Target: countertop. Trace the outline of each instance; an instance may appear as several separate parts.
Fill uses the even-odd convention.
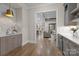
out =
[[[17,33],[15,34],[9,34],[5,35],[7,34],[3,35],[5,34],[1,35],[0,33],[0,37],[6,37],[7,36],[18,35],[23,33]]]
[[[59,34],[66,38],[79,45],[79,30],[77,31],[78,35],[78,37],[74,37],[73,34],[74,33],[70,30],[70,26],[65,26],[67,27],[60,27],[58,33]]]

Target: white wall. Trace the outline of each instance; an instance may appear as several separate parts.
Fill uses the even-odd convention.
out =
[[[45,12],[44,14],[45,18],[56,18],[56,11],[53,11],[49,12]]]
[[[22,8],[15,8],[16,10],[16,20],[15,21],[18,27],[18,30],[21,34],[22,32],[22,27],[23,29],[22,24]]]
[[[4,4],[0,4],[0,16],[4,14],[3,13],[7,10],[5,9],[8,9],[8,5]]]
[[[28,26],[29,23],[28,22],[29,18],[28,20],[29,15],[27,14],[29,14],[26,8],[22,8],[22,36],[23,34],[22,39],[22,45],[27,44],[25,43],[29,42],[29,38],[30,34],[29,36],[29,29],[28,31],[29,25]]]
[[[46,5],[43,6],[39,6],[39,5],[36,7],[32,7],[34,8],[29,9],[29,29],[30,37],[29,35],[30,42],[34,42],[35,40],[35,13],[39,12],[43,12],[55,10],[57,11],[57,30],[58,32],[58,27],[61,26],[65,25],[64,24],[64,6],[61,4],[53,4],[49,5],[44,6]]]

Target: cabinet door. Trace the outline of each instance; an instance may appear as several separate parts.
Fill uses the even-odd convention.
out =
[[[63,52],[65,56],[69,56],[69,43],[68,39],[67,39],[63,37]]]
[[[70,56],[79,56],[79,46],[76,44],[70,41],[69,45],[70,49]]]
[[[0,56],[1,54],[1,37],[0,39]]]
[[[22,45],[22,34],[18,34],[20,35],[17,35],[17,43],[18,47],[21,47]]]
[[[13,35],[15,36],[12,36],[13,43],[12,46],[13,44],[13,49],[17,48],[18,44],[17,46],[17,35]]]
[[[9,52],[13,50],[14,46],[14,40],[12,39],[16,39],[12,36],[8,36],[7,39],[7,52]]]
[[[22,41],[22,35],[18,34],[20,35],[14,35],[15,40],[14,38],[13,41],[14,39],[14,48],[21,47]]]
[[[0,46],[1,51],[1,55],[4,55],[5,53],[5,38],[1,38],[1,43],[0,41],[1,44],[1,48]]]
[[[22,35],[20,34],[16,35],[14,35],[13,38],[13,43],[14,41],[13,45],[14,49],[18,47],[21,47],[22,43]]]
[[[10,36],[5,36],[7,37],[2,37],[1,40],[1,55],[4,55],[9,52],[13,49],[13,44],[12,46],[13,42],[13,41]]]
[[[8,39],[7,42],[7,51],[9,52],[17,48],[18,47],[20,47],[22,43],[22,35],[14,35],[10,36],[6,39]]]
[[[79,56],[79,45],[75,46],[76,50],[76,56]]]
[[[4,55],[9,52],[13,50],[18,47],[21,47],[22,43],[22,35],[20,34],[21,35],[16,35],[8,36],[0,38],[0,55]]]
[[[1,37],[1,55],[5,55],[8,51],[7,50],[8,47],[6,46],[8,46],[7,41],[7,37]]]
[[[77,7],[77,3],[65,3],[64,5],[65,9],[64,18],[64,23],[65,25],[69,25],[72,19],[74,19],[74,16],[70,14],[71,11]]]
[[[60,35],[58,35],[58,46],[61,51],[63,50],[63,37]]]

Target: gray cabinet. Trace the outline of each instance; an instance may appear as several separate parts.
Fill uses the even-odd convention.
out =
[[[1,55],[5,54],[6,50],[7,50],[6,47],[6,43],[5,38],[0,38],[0,44],[1,42],[0,50],[1,54],[0,52]],[[4,43],[4,44],[3,45],[3,43]]]
[[[17,43],[18,41],[17,46],[20,47],[21,47],[22,43],[22,35],[17,35]]]
[[[19,34],[15,35],[3,37],[0,38],[0,55],[4,55],[9,52],[13,50],[18,47],[21,47],[22,43],[22,34]]]
[[[69,45],[70,52],[70,56],[79,56],[79,45],[78,45],[75,43],[71,41],[68,42],[70,42]]]
[[[69,56],[69,49],[70,51],[69,47],[69,43],[70,43],[67,39],[63,37],[63,53],[65,56]]]
[[[61,39],[57,39],[59,40],[58,43],[59,43],[62,43],[62,45],[61,45],[60,44],[59,45],[59,49],[61,49],[62,51],[65,56],[79,56],[79,45],[78,45],[75,43],[64,37],[60,35],[57,36],[62,37],[62,42]],[[61,48],[61,47],[62,46],[62,49]]]
[[[74,17],[75,16],[71,15],[71,11],[77,7],[77,3],[65,3],[64,6],[64,10],[65,8],[64,13],[65,11],[64,16],[64,25],[69,25],[70,24],[72,19],[74,19]]]
[[[63,37],[60,35],[58,35],[58,48],[63,51]]]

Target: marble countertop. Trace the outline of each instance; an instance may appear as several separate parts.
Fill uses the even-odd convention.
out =
[[[73,32],[70,30],[70,26],[66,26],[68,27],[60,27],[58,33],[59,34],[66,38],[79,45],[79,30],[78,30],[77,34],[78,32],[77,37],[73,36]]]

